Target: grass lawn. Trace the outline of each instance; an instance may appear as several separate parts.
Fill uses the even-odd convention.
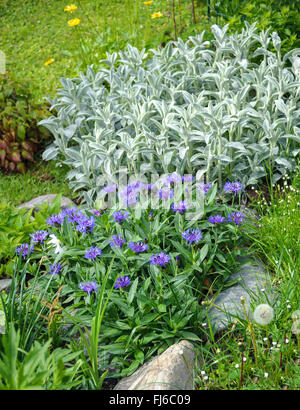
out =
[[[212,389],[228,390],[237,389],[260,390],[297,390],[300,384],[299,359],[300,336],[299,323],[300,316],[299,305],[300,296],[299,283],[300,227],[300,172],[298,171],[292,183],[286,180],[281,188],[274,190],[268,203],[261,197],[257,204],[257,209],[261,217],[260,224],[252,240],[252,249],[255,253],[265,264],[273,280],[273,284],[276,295],[276,302],[274,306],[274,318],[268,326],[261,326],[252,321],[257,351],[257,362],[255,362],[253,342],[248,321],[240,321],[217,337],[212,336],[207,327],[207,341],[199,351],[199,358],[202,363],[197,372],[195,382],[200,390]],[[260,303],[268,303],[267,299]]]
[[[77,10],[72,13],[63,10],[68,2],[57,0],[23,1],[9,0],[0,0],[0,24],[1,28],[0,49],[6,54],[6,69],[18,81],[29,80],[29,89],[35,102],[43,102],[44,97],[54,97],[56,90],[60,85],[59,77],[76,77],[78,70],[84,70],[88,64],[98,65],[101,59],[106,58],[106,52],[117,52],[129,43],[139,48],[149,48],[154,47],[174,37],[174,27],[170,7],[164,0],[156,0],[146,6],[142,0],[123,0],[99,1],[81,0],[76,2]],[[0,171],[0,183],[1,201],[8,201],[15,205],[46,193],[60,193],[72,198],[77,195],[72,194],[65,179],[67,168],[55,168],[54,161],[47,163],[40,161],[23,175],[4,176]],[[176,5],[176,21],[178,34],[187,35],[200,29],[200,24],[194,25],[189,0],[183,0]],[[200,1],[196,11],[197,23],[201,23],[201,29],[209,24],[206,17],[206,2]],[[81,20],[79,26],[69,27],[68,21],[77,17]],[[163,13],[162,17],[150,18],[155,11]]]
[[[100,1],[81,0],[76,2],[77,10],[72,13],[63,10],[67,2],[59,0],[22,1],[10,0],[0,0],[0,24],[1,28],[0,49],[6,54],[7,66],[7,71],[12,73],[20,81],[24,78],[30,79],[32,92],[37,101],[41,101],[44,96],[54,96],[56,88],[60,86],[59,77],[75,77],[78,70],[84,70],[87,64],[99,64],[100,60],[106,57],[106,52],[112,53],[125,47],[129,43],[139,48],[149,48],[154,47],[174,36],[173,21],[170,15],[172,6],[164,0],[156,0],[146,6],[142,0],[121,0]],[[193,25],[190,0],[183,0],[176,5],[177,29],[178,33],[188,28],[188,34],[201,26]],[[197,16],[202,28],[205,24],[209,26],[205,14],[207,9],[203,0],[201,4],[197,9]],[[80,18],[80,24],[73,27],[68,26],[68,21],[75,18]],[[150,18],[154,12],[162,12],[162,17]],[[51,59],[55,60],[47,65],[43,65]]]
[[[24,202],[26,202],[40,195],[49,194],[56,194],[61,193],[62,195],[72,199],[76,198],[77,195],[69,189],[68,182],[64,179],[67,171],[63,166],[62,168],[56,167],[54,161],[47,163],[43,161],[39,161],[23,175],[18,174],[8,175],[4,175],[0,172],[0,192],[1,194],[0,203],[10,203],[14,206],[17,206]]]

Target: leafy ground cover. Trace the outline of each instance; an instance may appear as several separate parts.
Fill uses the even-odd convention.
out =
[[[193,197],[179,202],[177,195],[182,194],[183,189],[176,190],[177,175],[169,175],[161,189],[151,186],[151,191],[160,203],[156,210],[151,207],[123,210],[121,204],[107,212],[94,211],[85,213],[76,208],[66,209],[57,214],[50,215],[46,220],[47,229],[40,229],[29,236],[26,242],[15,249],[19,257],[13,276],[13,286],[8,295],[2,294],[2,303],[7,325],[13,322],[19,332],[22,349],[29,352],[34,342],[51,339],[52,348],[69,347],[75,353],[80,354],[82,366],[77,375],[80,388],[93,388],[99,388],[106,370],[110,369],[110,375],[118,377],[130,374],[155,354],[183,338],[197,342],[200,338],[203,311],[199,307],[199,302],[222,286],[233,270],[237,268],[237,256],[243,254],[244,239],[247,229],[246,216],[238,211],[241,185],[224,186],[224,191],[218,192],[217,185],[205,185],[198,187],[204,204],[202,220],[185,218],[186,214],[194,209]],[[135,196],[142,197],[149,187],[138,181],[119,190],[121,200],[130,201],[132,206],[137,203]],[[15,294],[17,287],[24,285],[25,281],[30,285],[19,294]],[[78,329],[81,336],[79,344],[72,337]],[[89,340],[87,344],[80,326],[85,329]],[[106,192],[114,191],[117,187],[106,186]],[[48,317],[44,312],[46,306],[50,309]],[[88,356],[84,354],[84,345],[88,352]],[[171,199],[171,208],[166,204]],[[100,353],[100,368],[97,360]],[[19,307],[26,305],[27,311]],[[141,202],[145,205],[145,197]]]

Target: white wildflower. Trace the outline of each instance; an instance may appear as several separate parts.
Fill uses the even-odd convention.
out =
[[[51,240],[46,243],[51,244],[52,244],[56,246],[54,253],[57,254],[62,252],[62,249],[60,245],[61,241],[53,234],[50,235],[51,239]]]

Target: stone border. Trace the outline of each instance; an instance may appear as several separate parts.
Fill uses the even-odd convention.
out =
[[[45,194],[47,195],[42,195],[34,198],[31,200],[20,205],[15,208],[17,209],[21,209],[25,208],[28,209],[35,208],[44,204],[45,203],[47,203],[51,205],[54,200],[58,195],[59,194]],[[74,202],[68,198],[63,196],[61,198],[61,207],[75,206]]]
[[[144,365],[130,376],[123,379],[114,387],[114,390],[193,390],[193,368],[195,356],[194,346],[190,342],[183,340],[178,343],[171,346],[160,355]]]

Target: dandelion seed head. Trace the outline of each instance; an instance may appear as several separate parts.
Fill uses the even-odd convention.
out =
[[[267,304],[259,304],[255,309],[253,315],[255,322],[261,325],[266,325],[270,323],[273,320],[274,316],[274,311],[272,307]]]

